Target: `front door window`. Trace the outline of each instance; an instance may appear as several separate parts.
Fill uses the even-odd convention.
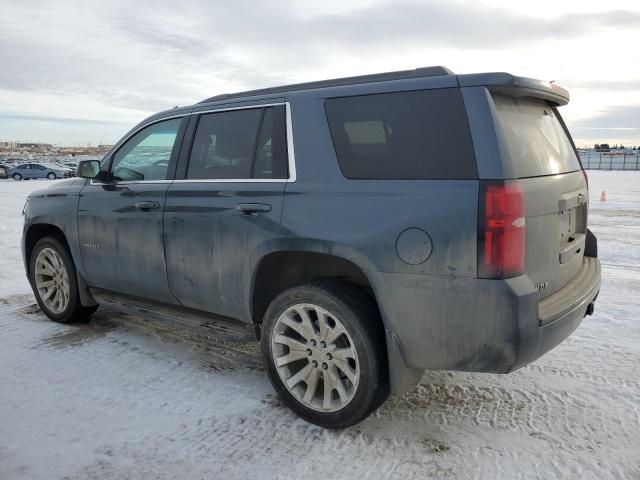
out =
[[[163,180],[167,178],[168,167],[172,151],[176,144],[176,139],[181,122],[181,118],[176,118],[151,125],[138,132],[120,147],[113,157],[111,167],[110,180],[117,182],[124,181]]]

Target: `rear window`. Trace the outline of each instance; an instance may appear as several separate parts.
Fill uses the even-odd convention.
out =
[[[325,105],[330,130],[340,167],[345,177],[352,179],[476,179],[477,175],[473,146],[463,101],[458,88],[390,93],[327,99]]]
[[[493,94],[493,100],[497,110],[500,124],[505,137],[506,145],[517,177],[520,178],[565,173],[579,170],[581,166],[569,139],[558,117],[558,113],[546,101],[527,98],[516,98],[497,94]]]

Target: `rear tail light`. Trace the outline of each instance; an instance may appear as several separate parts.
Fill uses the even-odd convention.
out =
[[[478,228],[478,277],[483,278],[508,278],[524,274],[525,254],[525,221],[524,196],[521,185],[514,181],[480,181],[480,194]]]

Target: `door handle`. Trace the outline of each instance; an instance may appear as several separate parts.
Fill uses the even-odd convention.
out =
[[[159,208],[160,205],[159,202],[151,201],[140,201],[135,203],[135,208],[139,210],[146,211],[150,211],[150,210]]]
[[[240,211],[248,215],[256,215],[262,213],[266,213],[271,211],[271,204],[253,203],[240,203],[235,207]]]

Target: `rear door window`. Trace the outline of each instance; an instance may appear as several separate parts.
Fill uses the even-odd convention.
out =
[[[190,155],[186,179],[218,179],[237,180],[257,178],[266,179],[284,179],[288,178],[284,107],[276,107],[247,109],[204,114],[199,119]]]
[[[493,99],[510,158],[518,178],[522,178],[557,174],[576,171],[581,169],[579,161],[568,136],[560,121],[557,111],[544,101],[531,98],[516,98],[498,94],[493,94]]]
[[[345,177],[354,179],[477,179],[474,151],[464,104],[458,88],[400,92],[328,99],[324,104],[333,141],[340,167]]]

